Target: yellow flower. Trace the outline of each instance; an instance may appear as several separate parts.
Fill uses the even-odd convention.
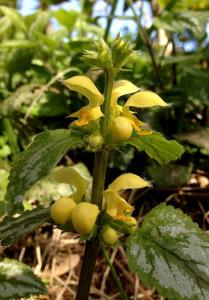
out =
[[[114,83],[111,98],[111,105],[112,113],[113,117],[122,116],[130,120],[133,127],[139,134],[149,134],[153,132],[147,129],[147,125],[139,120],[130,109],[130,107],[144,108],[156,106],[168,106],[156,93],[149,91],[139,91],[139,88],[133,84],[129,81],[125,80],[120,80],[115,82]],[[71,90],[78,92],[87,98],[90,103],[69,116],[79,118],[74,123],[75,125],[80,126],[88,125],[92,121],[96,120],[103,116],[101,110],[101,106],[104,101],[104,97],[99,91],[91,79],[86,76],[75,76],[64,81],[65,85]],[[129,94],[134,94],[130,97],[129,97],[124,106],[120,106],[117,102],[120,97]]]
[[[115,116],[122,115],[130,120],[133,127],[139,134],[143,135],[152,133],[152,131],[146,129],[147,125],[139,120],[135,115],[134,117],[134,112],[130,111],[129,107],[133,107],[144,108],[156,106],[168,106],[156,93],[149,91],[139,91],[139,88],[130,82],[126,80],[119,80],[114,83],[111,100],[111,106],[115,113]],[[133,94],[126,102],[123,106],[118,105],[117,100],[118,102],[119,97],[123,96],[129,94]]]
[[[130,216],[134,209],[129,203],[119,195],[119,191],[123,189],[131,189],[147,187],[151,184],[140,177],[134,174],[130,173],[125,173],[127,174],[123,174],[115,179],[108,187],[103,193],[107,213],[118,220],[127,221],[130,219]]]
[[[75,117],[79,119],[73,123],[77,126],[81,126],[88,125],[91,121],[96,120],[103,116],[100,107],[104,100],[103,96],[99,91],[91,79],[86,76],[75,76],[73,77],[68,79],[64,81],[64,84],[71,90],[78,92],[87,98],[89,102],[89,104],[85,106],[76,112],[70,115],[70,117]]]
[[[73,189],[74,190],[73,195],[69,196],[77,203],[81,202],[82,199],[85,195],[91,182],[91,176],[88,172],[88,171],[83,164],[77,164],[73,166],[64,167],[62,166],[54,169],[51,174],[51,178],[57,182],[60,183],[65,183],[70,185]]]

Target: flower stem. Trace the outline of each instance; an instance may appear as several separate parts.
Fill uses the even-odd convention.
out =
[[[100,247],[102,248],[103,255],[105,259],[105,260],[109,267],[113,278],[115,282],[120,293],[121,299],[122,300],[128,300],[127,296],[124,290],[120,280],[110,259],[106,250],[104,246]]]
[[[105,81],[104,101],[102,108],[102,111],[105,117],[102,119],[101,128],[101,132],[104,137],[108,132],[111,119],[111,97],[113,86],[114,81],[116,74],[117,73],[113,70],[108,70],[106,74]]]
[[[86,244],[83,262],[79,280],[76,298],[76,300],[87,300],[88,298],[91,284],[94,268],[99,249],[100,243],[98,239],[93,239],[86,242]],[[94,169],[93,177],[92,196],[92,203],[96,204],[101,210],[102,206],[102,199],[103,201],[102,192],[104,188],[105,175],[107,164],[108,152],[103,150],[96,152],[95,156]]]
[[[85,251],[78,286],[76,300],[88,300],[91,283],[93,275],[94,268],[96,261],[100,245],[100,241],[96,238],[86,242]],[[106,168],[107,168],[108,152],[105,148],[96,152],[95,155],[93,178],[92,190],[91,203],[96,204],[101,211],[103,202],[103,197],[102,193],[104,189],[105,178]],[[115,79],[116,72],[111,70],[106,73],[105,84],[104,99],[104,103],[102,109],[105,117],[103,118],[101,126],[102,134],[105,136],[108,131],[109,125],[111,118],[111,97],[114,79]]]

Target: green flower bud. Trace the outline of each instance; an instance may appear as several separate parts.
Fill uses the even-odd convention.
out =
[[[87,140],[89,144],[90,147],[94,150],[100,148],[104,141],[103,138],[100,133],[93,133],[93,134],[89,136]]]
[[[107,229],[106,227],[102,233],[102,237],[105,243],[109,245],[113,245],[117,242],[118,238],[118,234],[117,233],[113,228],[109,227],[107,227]]]
[[[112,59],[114,67],[119,70],[120,69],[126,64],[134,61],[138,58],[138,54],[137,52],[133,50],[134,46],[134,45],[129,42],[122,39],[121,39],[119,34],[118,34],[112,44],[111,51],[112,49]]]
[[[92,49],[90,50],[85,50],[82,58],[84,61],[91,65],[99,67],[102,69],[110,69],[113,67],[112,63],[112,59],[111,52],[108,46],[104,40],[102,39],[99,41],[97,41],[92,44]]]

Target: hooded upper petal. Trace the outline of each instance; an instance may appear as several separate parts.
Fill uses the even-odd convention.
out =
[[[80,168],[77,168],[76,165],[72,167],[71,166],[67,167],[59,167],[55,168],[51,174],[51,177],[56,181],[60,183],[66,183],[74,187],[75,188],[75,192],[73,196],[76,202],[80,202],[82,198],[85,194],[88,187],[91,181],[90,177],[86,176],[86,174],[81,174]]]
[[[144,180],[140,177],[134,174],[130,173],[125,173],[116,178],[108,187],[108,190],[112,190],[117,191],[124,189],[129,189],[142,188],[150,185],[150,183],[149,182]]]
[[[125,106],[130,106],[143,108],[157,106],[167,106],[168,104],[161,99],[156,93],[149,91],[141,91],[136,93],[129,98],[125,104]]]
[[[68,79],[64,81],[64,83],[68,88],[81,94],[86,97],[89,101],[89,107],[95,107],[100,105],[103,103],[104,99],[103,95],[101,94],[97,88],[94,83],[89,77],[85,76],[82,76],[78,75],[80,76],[75,76]]]
[[[103,195],[105,199],[107,213],[111,215],[112,217],[116,217],[117,219],[126,220],[126,215],[131,213],[134,209],[129,203],[118,194],[120,190],[125,189],[132,188],[130,189],[137,188],[142,188],[150,185],[150,183],[144,180],[140,177],[134,174],[130,173],[126,173],[121,175],[114,180],[108,187],[108,189],[103,192]]]
[[[119,81],[115,81],[113,87],[111,99],[111,102],[112,106],[116,106],[118,98],[124,95],[135,93],[139,90],[139,88],[129,81],[125,80],[117,80]]]

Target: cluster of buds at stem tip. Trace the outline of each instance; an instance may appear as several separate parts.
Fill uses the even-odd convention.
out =
[[[93,43],[90,50],[85,50],[82,59],[89,64],[100,68],[104,70],[107,70],[114,69],[118,71],[126,64],[133,62],[138,58],[139,54],[138,52],[133,49],[134,45],[131,43],[122,39],[121,39],[119,35],[117,35],[117,36],[112,43],[110,47],[106,44],[106,42],[102,39]]]

